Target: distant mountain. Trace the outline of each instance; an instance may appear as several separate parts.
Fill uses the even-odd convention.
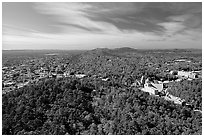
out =
[[[102,54],[106,55],[106,54],[111,52],[111,50],[107,48],[97,48],[95,49],[94,49],[90,51],[87,52],[92,53],[99,54],[104,55]]]
[[[133,48],[127,47],[121,47],[123,48],[118,48],[111,50],[116,53],[121,53],[132,52],[136,52],[138,50]]]
[[[86,52],[86,53],[91,54],[103,55],[112,56],[119,55],[125,53],[131,52],[135,52],[138,50],[133,48],[127,47],[123,47],[121,48],[110,49],[106,48],[97,48]]]
[[[87,51],[83,53],[78,56],[79,58],[77,59],[82,60],[86,59],[85,60],[89,59],[93,60],[95,57],[95,59],[99,57],[111,57],[109,56],[119,57],[126,56],[127,52],[128,53],[136,52],[138,50],[131,48],[127,47],[124,47],[120,48],[111,49],[107,48],[98,48],[91,50]],[[77,58],[76,55],[75,58]]]

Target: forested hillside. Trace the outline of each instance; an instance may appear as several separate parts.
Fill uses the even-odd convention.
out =
[[[117,135],[146,134],[169,134],[173,135],[190,134],[202,134],[202,114],[194,111],[189,108],[176,105],[161,98],[154,97],[142,92],[135,88],[115,87],[111,84],[102,86],[95,90],[93,84],[85,80],[81,80],[73,78],[65,78],[61,79],[48,79],[33,85],[26,86],[17,90],[3,95],[2,102],[2,134],[54,134],[58,135],[63,134],[86,134],[93,135],[100,134],[109,135],[113,134]]]

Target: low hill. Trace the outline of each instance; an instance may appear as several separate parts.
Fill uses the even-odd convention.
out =
[[[138,50],[133,48],[127,47],[123,47],[121,48],[117,48],[112,50],[113,52],[118,53],[132,52],[136,52]]]

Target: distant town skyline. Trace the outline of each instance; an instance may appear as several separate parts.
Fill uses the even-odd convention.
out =
[[[36,2],[3,2],[2,7],[2,27],[3,45],[2,50],[40,49],[79,50],[99,48],[112,48],[129,47],[137,49],[171,49],[175,48],[180,49],[191,48],[202,49],[202,2],[165,2],[161,3],[155,2],[136,2],[132,3],[126,2],[121,3],[113,2],[109,3],[101,2],[90,3],[50,2],[46,3]]]

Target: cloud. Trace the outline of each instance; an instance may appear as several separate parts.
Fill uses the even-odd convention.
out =
[[[185,27],[182,23],[178,22],[162,22],[164,23],[159,23],[157,24],[165,28],[165,32],[164,30],[165,34],[166,35],[171,36],[177,34],[177,32],[179,32],[185,28]]]
[[[37,31],[33,29],[20,27],[10,25],[4,24],[2,24],[2,31],[3,35],[22,35],[27,36],[32,33],[37,33],[41,31]]]
[[[40,13],[45,14],[51,15],[55,15],[55,17],[59,23],[60,24],[65,24],[69,25],[69,23],[72,27],[77,26],[81,27],[82,28],[86,28],[86,30],[99,30],[99,31],[107,33],[112,32],[119,32],[118,28],[112,24],[107,22],[99,21],[94,21],[88,18],[89,14],[85,12],[87,10],[91,8],[92,6],[88,4],[74,3],[36,3],[36,7],[35,7]]]
[[[99,47],[106,47],[110,46],[115,47],[119,46],[146,47],[152,48],[165,46],[169,48],[172,43],[174,47],[181,45],[184,47],[190,47],[193,42],[197,47],[201,47],[202,37],[201,39],[202,34],[201,30],[202,24],[201,17],[202,13],[200,9],[201,4],[193,3],[58,3],[34,3],[33,7],[36,12],[32,11],[32,15],[37,14],[43,15],[37,22],[29,23],[28,28],[16,25],[14,20],[13,25],[7,25],[12,23],[12,18],[10,18],[11,22],[4,22],[3,27],[3,48],[18,48],[20,44],[20,48],[47,48],[55,49],[56,47],[60,49],[87,49]],[[53,20],[51,24],[47,24],[50,28],[57,28],[58,31],[41,31],[41,28],[45,28],[46,24],[49,20]],[[34,25],[34,28],[41,24],[43,16],[43,24],[38,29],[34,29],[30,26]],[[35,18],[40,17],[36,15]],[[21,20],[25,25],[26,23]],[[35,44],[35,47],[31,46]]]
[[[184,14],[180,15],[172,16],[167,17],[167,22],[158,23],[158,25],[159,25],[165,28],[164,34],[168,36],[173,36],[175,37],[177,35],[187,35],[192,37],[192,39],[199,38],[201,37],[197,37],[202,35],[201,29],[202,27],[201,16],[197,15],[197,16],[193,14]]]
[[[83,32],[100,33],[107,33],[114,34],[130,32],[134,31],[154,33],[157,35],[173,35],[176,33],[181,33],[183,30],[197,27],[201,27],[201,16],[200,3],[117,3],[111,2],[113,3],[35,3],[35,9],[42,14],[50,15],[56,18],[57,25],[63,27],[67,30],[72,27],[77,28]],[[66,32],[71,34],[71,31]]]
[[[25,31],[21,30],[21,34],[20,32],[19,35],[17,35],[13,33],[5,33],[3,36],[3,49],[9,49],[7,48],[14,49],[18,49],[18,46],[15,45],[21,45],[20,48],[27,49],[44,49],[45,47],[48,49],[55,49],[56,47],[59,49],[90,49],[96,47],[107,47],[111,46],[116,47],[120,45],[121,46],[128,44],[133,45],[141,39],[138,39],[144,37],[144,35],[140,33],[135,33],[133,37],[132,34],[128,34],[110,35],[99,33],[76,33],[78,34],[72,33],[46,33],[29,31]]]
[[[159,36],[152,34],[145,34],[140,32],[124,33],[125,34],[112,35],[92,33],[80,33],[76,34],[72,33],[68,34],[69,33],[53,33],[29,32],[25,31],[23,35],[21,35],[7,34],[3,35],[3,49],[70,49],[92,49],[98,47],[104,47],[111,48],[122,47],[127,46],[135,48],[173,48],[176,46],[181,48],[192,47],[192,44],[193,45],[198,48],[201,44],[201,40],[200,39],[195,41],[194,39],[190,39],[191,38],[190,35],[192,35],[194,35],[194,31],[188,32],[190,37],[189,39],[185,35],[177,35],[177,37],[168,38]]]

